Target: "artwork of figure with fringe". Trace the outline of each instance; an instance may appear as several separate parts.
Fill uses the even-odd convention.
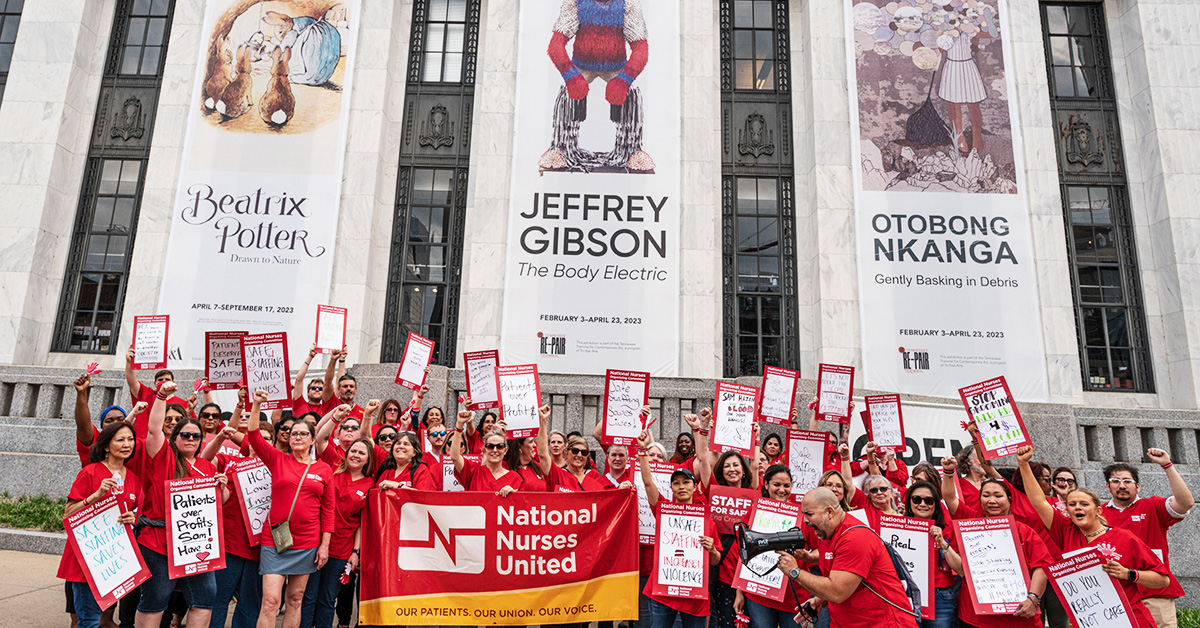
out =
[[[655,165],[649,154],[642,149],[643,100],[641,90],[633,84],[648,62],[647,27],[639,0],[564,0],[549,44],[548,55],[564,81],[553,110],[551,147],[540,158],[538,166],[541,171],[610,172],[653,173]],[[612,151],[596,152],[580,146],[580,125],[587,119],[588,92],[597,78],[605,83],[605,98],[610,106],[610,119],[617,127]],[[572,48],[568,55],[568,42]]]

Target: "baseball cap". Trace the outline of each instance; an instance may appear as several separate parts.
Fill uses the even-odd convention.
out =
[[[696,480],[694,475],[691,471],[683,467],[681,467],[674,470],[671,475],[671,480],[672,482],[677,475],[683,475],[688,479],[695,483]]]

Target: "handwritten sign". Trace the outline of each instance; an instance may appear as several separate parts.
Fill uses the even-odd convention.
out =
[[[658,502],[657,537],[655,552],[656,575],[651,590],[653,594],[674,597],[708,599],[708,554],[700,542],[705,532],[705,506],[697,504],[678,504],[664,499]]]
[[[1032,443],[1005,379],[1003,376],[958,389],[971,422],[978,426],[980,438],[983,444],[985,460],[991,460],[1015,453],[1018,448]]]
[[[122,508],[120,495],[110,493],[108,496],[64,519],[68,545],[78,558],[91,591],[102,610],[109,608],[125,595],[150,577],[150,573],[144,562],[130,526],[118,523]]]
[[[508,439],[523,438],[537,435],[539,426],[538,410],[541,404],[540,383],[536,364],[497,367],[496,371],[501,405],[499,419],[506,423]]]
[[[347,309],[328,305],[317,305],[315,340],[318,353],[328,354],[341,349],[345,346],[347,315]]]
[[[1107,559],[1094,547],[1075,554],[1052,566],[1047,570],[1050,582],[1064,604],[1075,628],[1133,628],[1137,625],[1130,612],[1130,603],[1123,590],[1103,569]]]
[[[819,403],[816,415],[817,420],[833,421],[841,423],[850,423],[850,405],[853,389],[854,371],[853,367],[821,363],[818,368],[818,391]]]
[[[786,576],[778,569],[774,568],[779,557],[770,551],[756,556],[747,563],[740,565],[732,585],[734,588],[778,601],[783,601],[787,584]],[[797,527],[800,516],[800,507],[796,503],[778,501],[759,497],[756,501],[750,516],[750,529],[756,532],[772,533],[785,531]]]
[[[472,403],[469,409],[475,411],[485,409],[498,408],[500,404],[496,374],[496,369],[499,365],[499,352],[494,350],[464,353],[464,369],[466,377],[467,393]]]
[[[828,438],[826,432],[789,429],[787,433],[786,446],[786,460],[792,476],[792,489],[791,496],[794,501],[800,501],[805,493],[817,487],[824,470],[825,444]]]
[[[134,316],[133,345],[135,355],[132,368],[136,370],[155,369],[165,369],[167,365],[167,347],[169,327],[169,315],[155,315],[153,316]]]
[[[797,371],[770,366],[765,366],[762,379],[761,390],[761,397],[758,413],[758,420],[787,427],[791,425],[791,415],[795,402],[795,394],[799,379],[799,375]]]
[[[906,452],[906,441],[902,416],[900,396],[896,394],[864,396],[866,409],[862,415],[869,440],[898,453]]]
[[[1029,590],[1030,578],[1024,555],[1017,547],[1017,540],[1012,516],[976,519],[962,519],[954,521],[959,535],[959,553],[962,559],[972,604],[976,613],[980,615],[1008,615],[1014,612],[1026,598]]]
[[[880,515],[878,533],[883,540],[892,546],[907,568],[920,589],[922,618],[934,620],[935,578],[935,548],[929,531],[933,524],[932,519],[927,519],[887,515]]]
[[[721,452],[733,450],[741,453],[748,458],[753,459],[753,429],[757,405],[758,388],[723,382],[717,382],[714,400],[714,413],[710,450]]]
[[[628,445],[634,443],[644,428],[640,416],[641,408],[648,403],[650,373],[646,372],[627,371],[608,369],[606,373],[603,413],[604,421],[601,443],[607,445]]]
[[[648,501],[645,485],[641,480],[639,462],[634,458],[630,463],[634,479],[633,483],[638,493],[638,501],[639,515],[638,519],[639,537],[639,544],[646,545],[656,545],[656,516]],[[670,477],[675,468],[672,464],[664,462],[649,461],[652,480],[659,491],[660,496],[671,496]]]
[[[268,394],[268,400],[260,406],[260,410],[266,411],[291,407],[291,384],[288,357],[286,331],[266,334],[254,335],[245,335],[241,337],[242,368],[245,385],[251,393],[258,390],[265,390]]]
[[[709,500],[709,515],[716,525],[719,534],[734,534],[734,527],[738,522],[750,524],[750,513],[755,501],[760,495],[759,491],[721,485],[714,482],[707,489]],[[713,472],[719,473],[720,469]]]
[[[395,381],[396,384],[413,390],[419,390],[424,383],[427,376],[426,369],[431,361],[435,342],[412,332],[409,332],[401,362]]]
[[[271,507],[271,475],[269,470],[260,459],[250,459],[235,463],[232,467],[232,472],[228,474],[233,481],[234,486],[251,546],[257,546],[260,542],[260,536]]]
[[[167,501],[166,521],[168,564],[168,578],[173,579],[223,569],[225,561],[220,489],[214,477],[193,477],[166,481]]]
[[[205,376],[210,390],[234,390],[238,388],[237,383],[243,373],[240,339],[247,334],[243,331],[210,331],[205,333],[206,352],[205,357]]]
[[[439,457],[442,474],[442,490],[448,492],[458,492],[465,491],[465,489],[458,480],[454,473],[455,469],[452,456],[447,453]],[[463,454],[465,460],[481,463],[481,455],[475,454]]]

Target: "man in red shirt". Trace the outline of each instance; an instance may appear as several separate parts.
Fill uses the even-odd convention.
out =
[[[818,563],[822,576],[800,568],[792,554],[780,552],[778,566],[789,578],[812,594],[828,602],[831,623],[839,628],[917,628],[918,623],[910,611],[911,605],[887,551],[879,537],[841,509],[838,499],[828,488],[817,488],[805,494],[801,508],[806,524],[820,539]]]
[[[1167,530],[1185,517],[1194,503],[1194,498],[1178,471],[1174,469],[1168,453],[1162,449],[1152,448],[1147,450],[1146,456],[1164,469],[1173,493],[1170,498],[1155,496],[1140,498],[1138,494],[1140,488],[1138,468],[1120,462],[1108,466],[1103,470],[1112,500],[1103,507],[1103,514],[1109,525],[1128,530],[1145,542],[1164,564],[1170,569],[1168,549]],[[1159,589],[1142,589],[1143,603],[1150,612],[1159,628],[1176,628],[1177,623],[1174,599],[1186,594],[1172,572],[1169,585]]]
[[[323,379],[315,378],[308,382],[307,389],[303,388],[303,383],[312,360],[318,352],[315,342],[310,348],[308,356],[298,370],[293,388],[293,417],[299,417],[311,411],[324,416],[340,403],[335,399],[333,382],[336,367],[339,377],[345,373],[345,349],[331,352]]]
[[[158,388],[166,381],[174,382],[173,372],[165,369],[157,371],[154,375],[154,386],[147,386],[139,381],[133,369],[133,363],[136,354],[132,343],[126,353],[125,376],[131,395],[131,406],[142,401],[152,406],[156,396]],[[167,401],[167,405],[176,403],[188,409],[188,402],[177,396],[171,396]]]

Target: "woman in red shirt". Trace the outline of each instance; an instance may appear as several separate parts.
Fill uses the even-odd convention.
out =
[[[750,618],[751,625],[755,628],[796,628],[798,624],[794,617],[799,604],[794,596],[792,587],[788,585],[785,589],[784,601],[778,601],[751,593],[746,593],[740,590],[736,590],[733,608],[738,613],[745,612]],[[762,498],[785,502],[791,501],[792,478],[790,470],[785,465],[771,465],[765,475],[761,490]],[[731,553],[737,553],[739,548],[735,547]]]
[[[485,411],[476,425],[474,422],[468,422],[464,427],[464,433],[465,439],[468,449],[467,453],[474,454],[482,454],[484,447],[483,436],[489,433],[497,423],[497,416],[495,412],[491,411]],[[467,402],[468,408],[470,403],[468,398]]]
[[[362,421],[354,417],[347,417],[353,407],[348,404],[340,404],[324,416],[317,425],[316,450],[318,457],[327,463],[332,468],[336,468],[344,458],[346,452],[350,445],[362,436]],[[378,406],[380,402],[372,399],[368,404]]]
[[[399,488],[407,488],[426,491],[438,491],[440,484],[440,477],[435,478],[430,466],[424,462],[425,456],[420,449],[416,434],[410,431],[398,432],[397,438],[392,441],[390,455],[383,460],[376,475],[376,484],[380,490],[389,490]]]
[[[549,490],[548,482],[538,463],[537,450],[537,437],[530,436],[519,439],[509,439],[507,451],[504,461],[505,467],[520,474],[522,481],[521,490],[536,492],[545,492]]]
[[[932,520],[933,524],[930,529],[930,535],[937,549],[937,561],[934,576],[934,619],[921,619],[922,628],[955,628],[960,582],[951,567],[948,559],[951,555],[957,563],[961,561],[947,540],[954,538],[952,523],[946,516],[942,508],[940,494],[934,484],[924,481],[918,481],[909,488],[904,497],[904,516]]]
[[[259,628],[274,628],[281,601],[285,603],[283,626],[289,628],[299,627],[302,601],[310,574],[323,567],[328,560],[335,509],[332,470],[325,462],[311,458],[310,452],[316,433],[315,426],[307,421],[295,421],[289,434],[291,455],[272,449],[259,432],[259,407],[267,398],[267,392],[259,389],[254,394],[247,439],[272,473],[271,511],[260,537],[260,570],[263,586],[262,604],[257,624]],[[277,550],[271,532],[285,523],[289,527],[293,545],[282,552]]]
[[[1170,582],[1170,571],[1147,545],[1128,530],[1110,527],[1102,514],[1102,503],[1099,497],[1087,489],[1076,489],[1067,493],[1066,504],[1068,516],[1064,517],[1049,503],[1029,463],[1033,451],[1031,446],[1022,446],[1016,453],[1027,496],[1051,535],[1067,556],[1087,548],[1096,547],[1107,560],[1102,569],[1119,583],[1130,603],[1131,620],[1135,628],[1156,628],[1156,623],[1142,601],[1144,596],[1141,587],[1156,589],[1166,587]]]
[[[301,626],[314,626],[328,628],[333,624],[336,603],[343,586],[342,581],[343,574],[353,579],[353,573],[358,567],[360,555],[361,516],[366,503],[369,490],[374,486],[374,444],[368,438],[359,438],[350,444],[334,472],[333,478],[335,505],[334,525],[329,547],[329,561],[309,578],[302,607]],[[349,578],[345,586],[354,587],[354,581]],[[345,422],[356,421],[348,418]]]
[[[128,424],[117,422],[107,426],[94,439],[89,451],[89,464],[79,472],[68,495],[64,519],[110,495],[117,495],[121,510],[118,523],[131,526],[137,519],[133,511],[138,507],[138,499],[142,492],[142,487],[136,475],[125,468],[125,462],[134,454],[136,443],[134,431]],[[63,554],[57,575],[71,586],[78,628],[99,628],[102,612],[88,585],[77,555],[68,545]]]
[[[194,477],[215,477],[222,487],[227,479],[220,474],[212,463],[198,456],[204,434],[198,420],[182,416],[182,409],[176,404],[167,405],[167,400],[177,389],[174,381],[165,381],[160,387],[147,418],[145,447],[133,455],[130,466],[143,479],[145,498],[138,525],[144,524],[138,539],[144,560],[151,574],[150,579],[142,584],[135,623],[139,626],[157,626],[177,585],[181,587],[188,604],[187,628],[208,628],[216,592],[215,577],[212,572],[191,575],[175,580],[169,579],[165,524],[167,504],[166,487],[167,480]],[[163,433],[163,425],[170,414],[178,417],[168,439]]]
[[[554,465],[561,467],[566,465],[565,451],[566,447],[566,436],[560,431],[554,430],[549,434],[548,443],[550,452],[552,456]]]
[[[480,491],[495,492],[503,498],[523,487],[522,477],[518,472],[507,469],[503,465],[508,446],[503,426],[499,425],[496,429],[484,436],[484,451],[482,464],[465,459],[462,453],[464,448],[463,439],[464,426],[473,420],[474,412],[465,409],[457,414],[457,427],[454,431],[449,446],[451,458],[455,468],[454,472],[455,476],[466,491]]]
[[[540,428],[538,434],[538,449],[540,466],[547,470],[549,490],[559,492],[576,492],[604,490],[605,486],[599,473],[591,467],[590,448],[581,436],[573,435],[567,438],[566,454],[567,466],[562,468],[553,465],[548,443],[548,425],[551,411],[549,406],[542,406],[539,410]]]
[[[778,434],[770,433],[764,438],[760,449],[766,454],[769,464],[786,464],[783,460],[784,453],[783,440]]]

